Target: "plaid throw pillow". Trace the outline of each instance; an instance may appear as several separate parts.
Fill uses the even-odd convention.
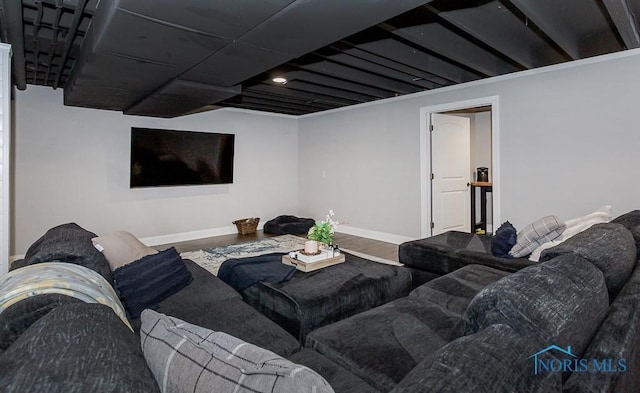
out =
[[[520,258],[529,255],[534,250],[544,243],[551,241],[559,237],[566,228],[566,225],[555,216],[550,215],[537,220],[521,230],[517,235],[517,242],[510,251],[509,255],[515,258]]]
[[[248,343],[222,332],[216,332],[146,309],[141,316],[141,344],[146,361],[163,393],[258,392],[301,393],[305,392],[330,393],[334,392],[326,380],[314,371],[304,366],[293,363],[267,350]]]

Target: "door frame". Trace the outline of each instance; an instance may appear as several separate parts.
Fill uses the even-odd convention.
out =
[[[500,148],[499,111],[499,96],[489,96],[476,99],[453,102],[420,108],[420,214],[421,238],[431,237],[431,183],[430,179],[431,143],[429,135],[430,118],[432,113],[437,113],[483,106],[491,106],[492,148],[492,199],[493,203],[492,210],[492,215],[494,226],[498,225],[501,221],[500,163]]]

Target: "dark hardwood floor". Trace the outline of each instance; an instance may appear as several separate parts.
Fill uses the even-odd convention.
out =
[[[398,261],[398,245],[337,232],[334,238],[334,243],[340,247],[394,261]],[[183,242],[166,244],[153,247],[162,249],[174,246],[178,252],[194,251],[205,248],[224,246],[265,239],[274,236],[272,235],[263,233],[263,231],[257,231],[256,233],[244,235],[236,234],[226,235]]]

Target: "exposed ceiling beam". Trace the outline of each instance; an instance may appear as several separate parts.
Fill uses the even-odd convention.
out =
[[[77,5],[76,9],[75,9],[71,26],[69,30],[68,36],[72,38],[66,40],[62,55],[60,62],[60,71],[57,75],[53,87],[54,89],[58,87],[62,73],[63,68],[64,70],[65,65],[69,58],[69,53],[71,49],[73,42],[73,37],[75,36],[81,21],[88,0],[80,0]]]
[[[526,18],[536,25],[552,40],[558,45],[574,60],[580,59],[580,50],[575,35],[563,19],[563,15],[552,9],[549,9],[546,4],[524,0],[509,0],[517,9],[524,14]]]
[[[13,58],[13,77],[16,87],[20,90],[26,90],[26,69],[24,49],[23,22],[22,2],[17,0],[5,1],[0,3],[0,25],[3,26],[2,31],[2,38],[4,42],[10,42],[12,46]]]
[[[624,43],[628,49],[636,48],[640,47],[640,35],[639,35],[636,21],[634,21],[626,0],[602,0],[613,21]]]

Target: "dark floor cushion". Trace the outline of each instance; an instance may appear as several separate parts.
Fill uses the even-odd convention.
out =
[[[156,382],[145,362],[138,338],[109,307],[94,303],[77,303],[58,307],[29,327],[0,357],[0,391],[7,393],[45,392],[52,393],[90,393],[135,392],[146,393],[159,392]]]
[[[622,224],[609,223],[595,224],[588,229],[575,235],[558,245],[542,252],[540,261],[547,261],[563,254],[573,254],[578,255],[587,260],[601,270],[604,275],[609,295],[609,300],[613,301],[628,279],[635,264],[637,252],[633,236]]]
[[[279,235],[290,234],[294,235],[301,234],[307,234],[310,228],[315,224],[315,220],[310,218],[301,218],[290,215],[282,215],[266,222],[263,228],[263,232],[266,233]]]
[[[43,262],[50,262],[57,261],[71,263],[83,266],[93,270],[97,272],[105,278],[109,283],[113,284],[112,273],[109,265],[106,259],[93,245],[91,239],[97,236],[95,234],[84,229],[75,223],[67,223],[50,229],[41,237],[32,244],[28,249],[23,260],[15,261],[11,266],[11,270],[21,267]]]

